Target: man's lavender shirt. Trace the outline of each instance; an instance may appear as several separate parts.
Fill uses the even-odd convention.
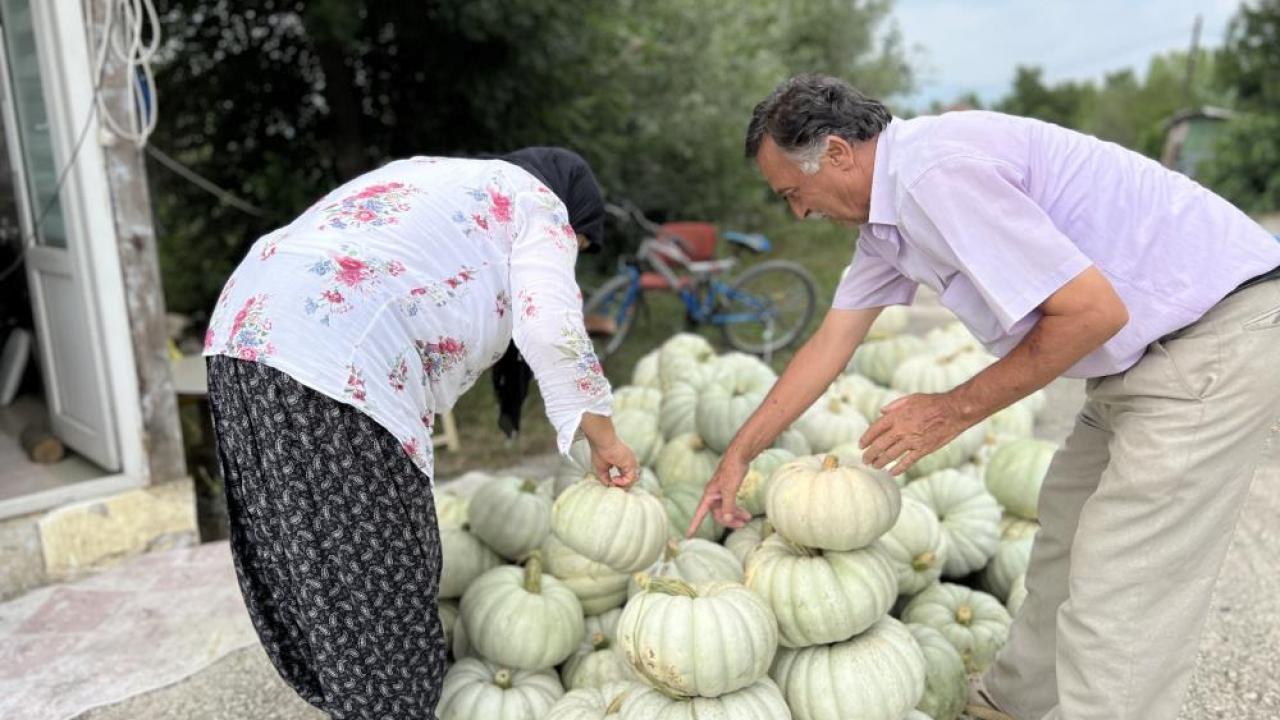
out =
[[[995,113],[974,111],[894,121],[878,137],[868,220],[862,227],[852,264],[835,292],[834,309],[853,309],[911,303],[919,282],[930,287],[992,353],[1002,357],[1015,347],[1041,316],[1036,307],[1092,264],[1107,277],[1127,307],[1130,321],[1117,335],[1066,371],[1071,377],[1095,377],[1121,372],[1137,362],[1151,342],[1198,319],[1242,281],[1280,266],[1280,243],[1238,209],[1191,180],[1123,147],[1047,123]]]

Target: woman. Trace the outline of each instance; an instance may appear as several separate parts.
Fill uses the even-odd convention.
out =
[[[431,486],[433,421],[514,343],[537,378],[562,454],[580,431],[590,443],[594,467],[603,481],[626,485],[636,477],[636,457],[615,435],[610,419],[611,393],[584,329],[574,267],[578,251],[600,245],[603,222],[602,196],[588,165],[575,154],[559,148],[532,148],[499,161],[420,157],[393,162],[332,191],[294,221],[258,240],[228,282],[212,316],[206,340],[210,398],[230,517],[231,543],[240,586],[259,637],[280,674],[303,698],[336,718],[432,718],[444,675],[445,647],[436,604],[441,558]]]

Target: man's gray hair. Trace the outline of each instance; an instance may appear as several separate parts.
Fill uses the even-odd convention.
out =
[[[882,103],[866,96],[841,79],[825,75],[803,74],[784,81],[764,100],[755,106],[747,131],[744,153],[748,159],[756,158],[766,132],[787,157],[798,164],[805,174],[817,173],[829,136],[835,135],[851,143],[863,142],[874,138],[889,124],[892,115]]]

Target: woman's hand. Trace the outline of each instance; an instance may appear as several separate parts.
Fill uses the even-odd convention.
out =
[[[746,524],[751,518],[750,513],[736,506],[736,496],[750,465],[726,453],[720,462],[704,490],[703,497],[686,532],[686,537],[693,537],[707,514],[711,512],[714,520],[725,527],[737,529]]]
[[[581,426],[591,448],[591,460],[594,472],[602,483],[625,488],[630,486],[637,480],[639,470],[638,461],[633,451],[619,439],[609,417],[587,413],[582,417]]]

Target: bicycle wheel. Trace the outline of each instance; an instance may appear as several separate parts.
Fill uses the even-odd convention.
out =
[[[798,340],[815,312],[816,284],[809,272],[797,263],[780,260],[769,260],[753,266],[731,281],[719,302],[716,318],[727,343],[739,351],[760,355],[784,349]]]
[[[598,358],[604,360],[622,345],[634,324],[640,299],[638,283],[633,287],[632,277],[627,274],[620,274],[603,283],[584,303],[584,318]]]

